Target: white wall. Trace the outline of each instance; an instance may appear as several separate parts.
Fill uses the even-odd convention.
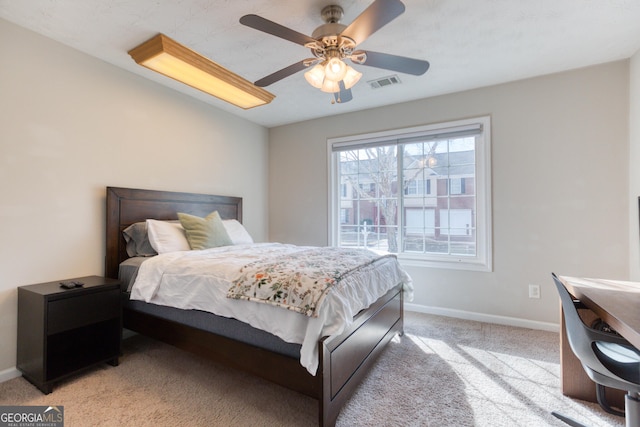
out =
[[[640,216],[638,202],[638,197],[640,197],[640,50],[630,59],[630,97],[629,120],[629,138],[630,142],[629,161],[629,222],[630,240],[629,255],[630,279],[634,281],[640,281],[640,233],[639,224]]]
[[[403,104],[304,122],[267,130],[66,47],[0,19],[0,115],[0,373],[15,366],[16,286],[103,272],[104,246],[104,189],[107,185],[244,196],[244,222],[257,241],[269,240],[316,245],[327,244],[327,138],[425,124],[487,114],[492,115],[493,141],[493,165],[494,273],[410,268],[416,284],[416,303],[426,306],[557,323],[557,300],[549,278],[550,270],[567,275],[640,279],[636,200],[640,190],[640,125],[629,121],[629,104],[633,118],[640,112],[640,53],[626,61]],[[542,300],[527,298],[527,283],[542,284]]]
[[[268,131],[264,128],[214,108],[4,21],[0,20],[0,159],[0,351],[0,372],[16,366],[17,286],[84,275],[103,274],[105,249],[105,186],[116,186],[239,196],[244,197],[244,223],[257,241],[266,240],[267,232]]]
[[[294,124],[270,129],[269,167],[270,171],[269,202],[269,240],[316,245],[327,245],[327,138],[427,124],[489,114],[492,120],[494,272],[486,273],[426,268],[407,268],[415,282],[415,304],[445,310],[457,310],[543,322],[558,323],[558,299],[549,274],[554,271],[562,275],[627,279],[629,274],[628,131],[629,61],[613,63],[491,87]],[[541,299],[528,299],[529,283],[541,285]]]

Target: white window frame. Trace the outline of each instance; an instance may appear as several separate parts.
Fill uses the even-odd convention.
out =
[[[476,138],[475,157],[476,237],[476,256],[450,255],[446,254],[398,253],[397,256],[402,265],[411,266],[457,269],[489,272],[493,271],[492,256],[491,150],[491,123],[490,116],[479,117],[394,130],[370,133],[346,137],[328,138],[327,143],[327,155],[329,171],[328,178],[329,196],[328,211],[329,225],[328,229],[330,246],[339,243],[340,211],[340,186],[335,184],[339,182],[338,154],[333,151],[334,145],[345,146],[382,142],[386,140],[407,138],[427,134],[436,134],[467,126],[481,126],[482,133]],[[399,215],[398,231],[402,229],[402,215]]]

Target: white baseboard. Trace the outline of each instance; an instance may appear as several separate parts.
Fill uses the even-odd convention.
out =
[[[0,383],[3,382],[19,377],[22,375],[20,371],[14,367],[1,371],[0,372]]]
[[[512,326],[554,332],[559,332],[560,328],[559,324],[531,320],[502,316],[451,309],[419,305],[408,303],[404,303],[405,310],[428,314],[432,314],[437,315],[468,320]]]

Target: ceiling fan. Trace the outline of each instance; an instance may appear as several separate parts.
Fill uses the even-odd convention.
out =
[[[314,57],[302,60],[269,75],[255,82],[256,86],[265,87],[309,67],[305,75],[306,80],[313,86],[323,91],[334,95],[335,101],[344,103],[352,99],[351,87],[356,84],[362,75],[344,62],[347,58],[353,63],[385,69],[413,75],[422,75],[429,69],[429,62],[421,60],[366,50],[356,50],[356,47],[374,33],[404,12],[406,6],[399,0],[376,0],[366,9],[349,26],[338,23],[343,15],[343,9],[337,5],[330,5],[323,8],[321,14],[325,23],[314,30],[311,37],[251,13],[240,18],[241,24],[301,45],[309,49]]]

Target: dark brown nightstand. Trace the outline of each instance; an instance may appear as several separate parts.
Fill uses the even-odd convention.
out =
[[[52,391],[53,383],[82,369],[105,362],[117,367],[120,353],[122,326],[122,318],[120,281],[96,276],[87,276],[68,280],[84,282],[84,286],[66,290],[60,286],[60,281],[18,287],[18,325],[17,366],[25,378],[47,394]]]

